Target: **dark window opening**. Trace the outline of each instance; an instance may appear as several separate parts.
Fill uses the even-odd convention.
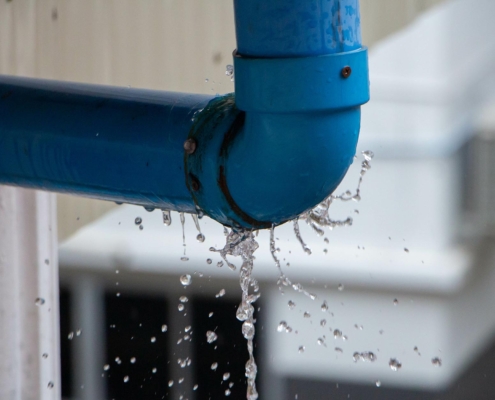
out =
[[[105,320],[107,364],[112,366],[106,374],[107,388],[107,395],[109,399],[129,400],[144,399],[160,399],[169,397],[169,356],[167,348],[168,334],[161,331],[161,326],[167,322],[167,302],[163,299],[154,297],[136,296],[128,296],[116,297],[114,293],[105,295],[105,307],[106,313]]]
[[[245,373],[245,365],[248,358],[247,344],[241,332],[242,322],[237,320],[236,313],[238,302],[217,299],[195,298],[193,302],[193,329],[196,334],[193,342],[194,346],[194,377],[197,384],[196,400],[205,400],[226,398],[225,392],[228,388],[231,392],[228,398],[232,400],[245,400],[247,387]],[[206,334],[209,330],[215,332],[218,338],[214,343],[208,343]],[[255,335],[254,350],[255,359],[257,355],[257,344]],[[223,380],[225,372],[230,374],[229,379]],[[218,363],[216,371],[211,368],[213,363]],[[262,374],[258,362],[258,379]],[[260,393],[260,382],[257,378],[257,388]],[[229,387],[229,383],[233,383],[233,387]],[[257,336],[259,331],[258,327]]]

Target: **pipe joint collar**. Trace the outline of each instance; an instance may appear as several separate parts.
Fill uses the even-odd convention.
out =
[[[354,51],[318,56],[286,58],[260,58],[246,57],[234,52],[236,104],[239,109],[247,112],[272,113],[285,113],[321,111],[329,111],[359,106],[369,101],[368,54],[366,47]]]

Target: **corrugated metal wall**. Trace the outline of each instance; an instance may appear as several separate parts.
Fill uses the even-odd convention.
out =
[[[225,65],[231,62],[231,53],[235,46],[232,1],[226,0],[0,0],[0,73],[94,83],[205,93],[225,93],[233,90],[233,85],[224,73]],[[370,46],[378,40],[404,26],[429,7],[444,0],[361,0],[364,43]],[[114,206],[110,203],[59,195],[59,238],[64,239],[81,226],[93,220]]]

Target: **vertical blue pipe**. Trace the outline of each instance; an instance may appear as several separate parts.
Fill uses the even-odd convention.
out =
[[[300,57],[321,55],[352,51],[361,48],[361,38],[359,0],[234,0],[237,44],[237,53],[243,56],[270,57]]]

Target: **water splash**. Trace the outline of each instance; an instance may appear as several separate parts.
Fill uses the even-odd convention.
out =
[[[312,300],[315,300],[317,297],[313,294],[306,291],[303,286],[299,283],[293,284],[289,278],[285,275],[282,269],[280,261],[277,257],[276,254],[278,250],[275,246],[275,240],[274,233],[275,227],[273,224],[270,231],[270,250],[272,257],[279,272],[279,278],[276,284],[279,286],[279,290],[283,293],[283,287],[291,287],[294,291],[302,293],[308,297]],[[291,306],[289,303],[289,309]]]
[[[312,253],[311,249],[306,245],[302,238],[300,231],[298,220],[298,218],[297,218],[293,220],[294,232],[303,249],[303,250],[306,254],[311,255]]]
[[[210,247],[210,251],[214,252],[218,252],[222,258],[231,270],[234,271],[236,270],[236,266],[227,259],[227,255],[237,256],[241,256],[241,244],[245,237],[243,233],[245,231],[234,232],[234,230],[229,231],[225,226],[224,228],[224,233],[226,237],[226,245],[221,249],[215,249],[214,247]],[[221,264],[216,266],[221,267],[223,264],[218,263]]]
[[[311,210],[299,216],[299,219],[305,220],[318,235],[323,236],[325,227],[331,230],[338,227],[352,226],[353,221],[352,217],[348,217],[344,220],[333,220],[329,214],[329,209],[333,202],[333,201],[338,200],[345,202],[350,201],[355,201],[357,202],[361,200],[361,186],[365,175],[370,168],[371,170],[371,161],[374,156],[373,152],[368,150],[361,153],[364,159],[361,164],[360,175],[357,188],[354,194],[349,190],[339,195],[332,194],[326,199]]]

